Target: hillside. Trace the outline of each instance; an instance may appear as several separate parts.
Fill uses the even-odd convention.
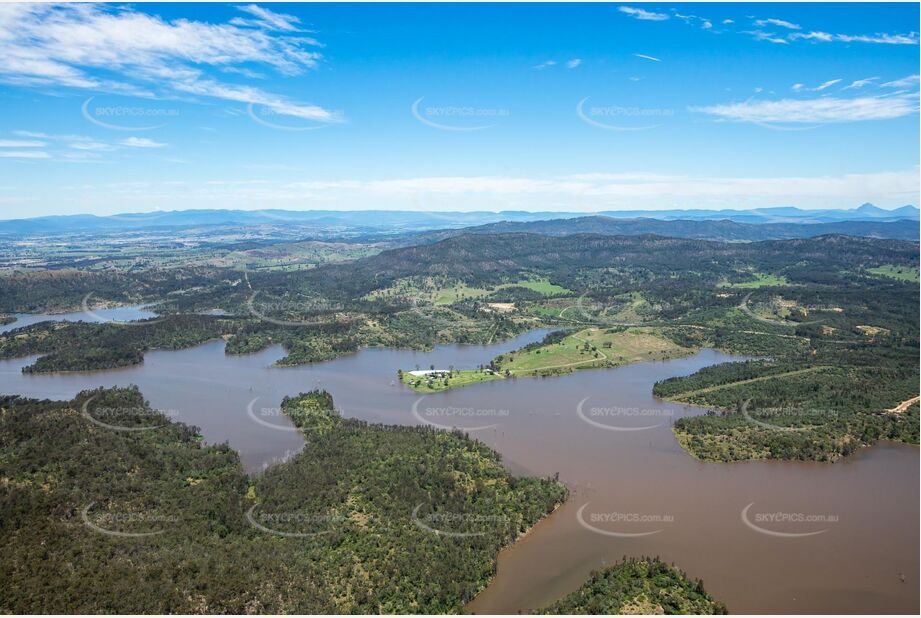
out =
[[[727,614],[726,606],[712,599],[705,591],[701,581],[692,581],[680,570],[657,559],[627,559],[618,564],[593,574],[589,581],[572,593],[548,607],[541,613],[567,615],[577,614],[608,615],[633,614],[700,615]]]
[[[919,227],[917,219],[836,221],[812,223],[789,222],[777,223],[764,222],[754,223],[739,222],[729,219],[663,219],[647,217],[635,218],[620,218],[596,215],[592,216],[534,221],[504,221],[456,230],[420,233],[417,237],[427,242],[463,234],[531,233],[556,236],[576,234],[631,235],[653,234],[668,237],[738,242],[749,241],[806,238],[832,234],[891,239],[919,240]]]

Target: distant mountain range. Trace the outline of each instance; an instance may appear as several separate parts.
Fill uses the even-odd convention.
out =
[[[694,220],[690,219],[668,220],[645,218],[622,219],[605,216],[590,216],[565,219],[555,219],[527,222],[513,222],[507,221],[454,230],[445,230],[434,232],[422,232],[415,236],[415,242],[433,242],[462,234],[530,233],[553,236],[578,234],[621,235],[628,236],[650,234],[666,237],[726,241],[751,241],[805,238],[827,235],[843,235],[904,240],[919,240],[919,222],[911,219],[870,221],[853,220],[822,223],[742,223],[729,220]]]
[[[745,210],[680,210],[658,211],[605,211],[597,214],[615,218],[643,218],[699,220],[727,220],[745,223],[816,223],[859,220],[892,221],[902,219],[921,220],[921,211],[916,207],[908,205],[892,210],[888,210],[866,203],[855,209],[810,210],[793,207],[780,207]]]
[[[587,218],[584,213],[508,211],[494,212],[340,211],[316,210],[295,211],[285,210],[206,210],[160,211],[109,216],[82,215],[50,216],[24,219],[0,220],[0,234],[15,235],[61,234],[130,231],[218,226],[250,226],[277,227],[307,235],[326,236],[372,234],[395,234],[418,231],[456,228],[501,223],[516,223],[568,219],[593,220],[626,220],[636,227],[638,221],[646,221],[645,225],[653,226],[653,221],[715,221],[751,224],[811,224],[862,221],[884,222],[904,220],[921,221],[921,210],[911,205],[888,211],[867,203],[858,208],[847,210],[809,210],[790,207],[736,210],[603,211]],[[831,230],[827,233],[849,233]],[[865,235],[877,235],[883,232],[873,232]],[[790,237],[771,235],[776,238]]]

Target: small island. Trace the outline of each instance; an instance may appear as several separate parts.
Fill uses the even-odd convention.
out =
[[[401,370],[397,374],[401,382],[417,392],[432,393],[483,382],[519,377],[564,375],[577,370],[596,368],[612,368],[638,362],[669,359],[690,355],[695,349],[679,345],[664,336],[664,330],[655,328],[611,326],[553,331],[542,340],[494,358],[489,364],[472,369],[438,368],[433,365],[427,369]]]

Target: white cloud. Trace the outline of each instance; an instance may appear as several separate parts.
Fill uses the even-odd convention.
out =
[[[451,176],[358,180],[352,179],[281,182],[247,179],[175,183],[146,183],[142,185],[86,189],[100,207],[127,208],[158,207],[167,201],[175,208],[253,208],[280,207],[301,208],[308,201],[316,208],[347,209],[366,208],[371,204],[377,209],[450,210],[497,210],[520,208],[534,211],[563,210],[590,212],[609,209],[722,208],[750,208],[794,204],[805,208],[850,207],[869,201],[888,208],[911,202],[917,203],[919,190],[918,168],[887,172],[825,176],[710,177],[644,173],[590,173],[551,177]]]
[[[915,86],[919,83],[919,75],[915,74],[896,80],[881,84],[881,87],[908,88]]]
[[[654,21],[663,21],[670,18],[667,14],[648,11],[644,9],[627,6],[622,6],[618,7],[619,11],[639,20]]]
[[[798,92],[805,88],[805,85],[801,83],[796,83],[791,86],[791,90]]]
[[[534,66],[534,68],[538,70],[542,70],[556,65],[558,63],[554,60],[549,60]]]
[[[913,32],[908,34],[896,34],[878,33],[871,35],[858,35],[836,34],[820,31],[813,31],[808,33],[803,33],[795,32],[788,35],[791,40],[801,39],[822,42],[857,42],[883,44],[910,45],[918,45],[919,41],[917,32]]]
[[[730,25],[735,23],[734,20],[730,19],[725,19],[720,22],[724,25]]]
[[[105,143],[92,141],[78,141],[69,144],[69,147],[76,150],[93,151],[109,151],[114,150],[114,146]]]
[[[879,79],[879,77],[872,77],[862,79],[855,80],[849,85],[842,88],[842,90],[855,89],[859,89],[871,84],[874,80],[875,81]]]
[[[706,18],[697,15],[689,14],[682,14],[672,8],[672,12],[676,18],[681,20],[690,25],[698,25],[703,29],[708,30],[712,28],[712,22]]]
[[[279,14],[254,4],[237,6],[238,9],[255,17],[255,20],[247,20],[240,18],[236,18],[231,22],[241,25],[250,25],[275,30],[289,32],[299,31],[298,25],[300,21],[297,17],[285,14]]]
[[[295,32],[297,19],[251,5],[237,7],[256,18],[245,23],[211,23],[184,19],[168,20],[124,6],[96,4],[0,4],[0,39],[4,48],[0,58],[0,80],[16,85],[68,87],[142,96],[174,96],[184,93],[267,106],[277,113],[326,122],[339,121],[340,115],[313,105],[304,105],[253,87],[218,82],[204,73],[208,68],[220,71],[249,63],[268,66],[286,75],[296,75],[317,66],[322,56],[315,49],[317,42]]]
[[[639,58],[648,60],[656,62],[661,62],[661,59],[654,57],[648,55],[635,53],[634,56]]]
[[[83,141],[88,141],[92,139],[83,135],[64,134],[60,135],[56,134],[49,134],[44,132],[40,132],[24,130],[16,130],[12,132],[18,136],[28,138],[43,140]]]
[[[121,141],[120,144],[127,147],[140,148],[157,148],[166,147],[165,143],[157,142],[148,138],[130,137]]]
[[[28,150],[22,151],[4,150],[0,150],[0,158],[11,158],[34,159],[46,159],[50,157],[50,155],[44,151]]]
[[[873,35],[852,35],[836,34],[836,40],[844,42],[858,42],[888,44],[917,45],[919,42],[917,33],[903,34],[888,34],[882,33]]]
[[[745,31],[742,33],[752,35],[755,39],[755,40],[771,42],[777,44],[787,44],[788,42],[786,39],[778,37],[774,33],[761,31],[762,30],[755,30],[753,31]]]
[[[578,58],[574,58],[569,60],[566,64],[567,68],[572,69],[576,68],[582,64],[582,60]]]
[[[31,140],[12,140],[0,139],[0,148],[36,148],[45,146],[47,144],[43,141]]]
[[[813,91],[821,91],[841,82],[843,79],[833,79],[825,82],[816,87],[811,89]]]
[[[829,97],[802,100],[788,99],[773,101],[749,101],[691,108],[691,111],[708,114],[723,120],[757,123],[832,123],[890,119],[917,114],[918,110],[917,98],[913,96],[892,96],[890,97],[863,97],[848,99]]]
[[[763,27],[768,25],[778,27],[794,30],[798,30],[802,28],[797,24],[784,20],[772,18],[761,19],[754,22],[756,26]]]
[[[834,40],[834,35],[828,33],[817,31],[806,33],[794,33],[790,35],[790,39],[796,39],[815,40],[823,42],[829,42]]]

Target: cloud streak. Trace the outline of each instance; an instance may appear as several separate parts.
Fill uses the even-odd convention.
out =
[[[785,99],[773,101],[747,101],[700,107],[691,107],[689,111],[707,114],[721,120],[754,123],[840,123],[860,121],[893,119],[918,113],[917,95],[901,95],[903,96],[846,98],[826,97],[811,99]]]
[[[650,11],[640,8],[628,6],[619,6],[618,10],[622,13],[639,20],[648,21],[663,21],[669,19],[669,15]]]
[[[760,27],[773,26],[793,30],[799,30],[802,28],[797,24],[784,20],[773,18],[768,18],[755,21],[755,25]]]
[[[906,45],[919,45],[918,33],[914,32],[906,34],[898,34],[878,33],[871,35],[858,35],[836,34],[820,31],[812,31],[807,33],[795,32],[789,35],[789,40],[808,40],[816,42],[839,42],[850,43],[855,42],[877,44]]]

